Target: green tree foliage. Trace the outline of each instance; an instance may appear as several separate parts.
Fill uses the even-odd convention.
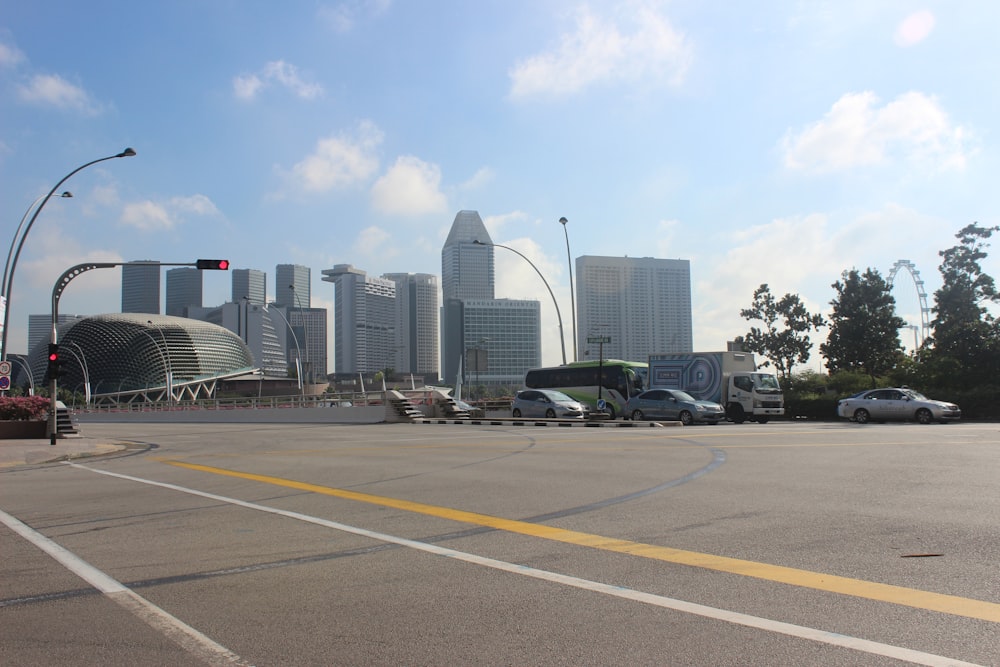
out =
[[[898,331],[906,322],[895,313],[895,301],[891,294],[891,287],[876,270],[869,268],[861,275],[855,268],[842,274],[843,282],[837,281],[832,285],[837,295],[830,303],[834,307],[829,324],[830,331],[826,342],[820,345],[820,351],[826,359],[827,367],[832,374],[841,371],[862,371],[869,377],[872,387],[876,386],[878,378],[895,367],[902,353]]]
[[[921,354],[936,385],[947,387],[960,387],[981,383],[996,384],[997,374],[1000,370],[1000,324],[987,310],[986,305],[1000,303],[1000,297],[992,277],[982,272],[980,262],[987,256],[988,240],[1000,227],[984,227],[972,222],[955,235],[960,243],[938,254],[943,258],[939,269],[942,276],[942,286],[935,293],[933,336],[925,342],[926,350]]]
[[[826,324],[820,314],[809,314],[798,295],[787,294],[776,301],[767,284],[763,284],[754,292],[752,307],[741,310],[741,317],[750,321],[759,321],[763,323],[763,327],[753,327],[743,338],[744,348],[766,358],[762,365],[767,365],[772,362],[786,385],[790,382],[793,365],[807,363],[813,343],[809,337],[809,332]]]

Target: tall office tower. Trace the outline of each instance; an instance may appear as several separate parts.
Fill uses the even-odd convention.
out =
[[[334,368],[337,373],[378,371],[394,365],[397,351],[396,314],[396,284],[391,280],[366,276],[366,272],[347,264],[340,264],[322,271],[323,281],[335,284],[334,342]]]
[[[130,262],[122,265],[122,290],[121,313],[137,313],[160,314],[160,264],[154,261],[146,260]]]
[[[254,269],[236,269],[232,272],[232,301],[237,304],[247,298],[251,304],[260,305],[266,305],[266,272]]]
[[[603,344],[603,357],[645,362],[651,354],[692,352],[693,341],[692,312],[689,260],[676,259],[582,256],[576,259],[576,280],[578,324],[577,337],[581,360],[597,359],[600,352],[598,344],[587,344],[587,336],[609,336],[611,342]]]
[[[28,325],[28,335],[27,342],[28,348],[26,353],[30,354],[38,344],[47,343],[51,340],[52,320],[52,316],[49,312],[44,314],[29,314]],[[57,317],[57,329],[61,329],[64,324],[76,322],[84,317],[83,315],[77,315],[59,314]]]
[[[166,272],[166,314],[172,316],[187,317],[187,308],[192,307],[201,307],[203,298],[203,280],[202,271],[194,268],[183,267],[171,269]]]
[[[311,271],[309,267],[290,264],[280,264],[276,266],[275,291],[275,303],[281,306],[311,308]]]
[[[327,381],[327,310],[323,308],[306,308],[290,307],[284,309],[291,326],[295,331],[302,353],[303,378],[310,383]]]
[[[275,316],[272,322],[270,309],[265,310],[263,306],[248,304],[244,302],[229,302],[216,307],[188,307],[186,317],[215,324],[228,329],[237,335],[246,343],[252,354],[255,366],[261,369],[265,377],[284,378],[289,377],[289,366],[278,327],[287,328],[279,316]]]
[[[492,241],[478,212],[474,211],[460,211],[456,216],[442,251],[442,285],[443,299],[494,299],[495,280],[494,259],[494,248],[490,245],[476,245],[474,241],[480,241],[491,245]]]
[[[444,300],[442,312],[442,361],[444,380],[449,383],[455,382],[461,364],[463,381],[486,385],[521,386],[525,371],[532,367],[541,365],[540,342],[540,309],[537,301],[519,301],[495,298],[494,248],[490,245],[476,245],[474,241],[492,244],[491,239],[477,211],[460,211],[456,216],[442,251],[442,289]]]
[[[439,305],[437,276],[430,274],[391,273],[381,276],[396,283],[396,310],[397,352],[394,368],[399,372],[433,376],[433,381],[437,380],[439,372],[439,336],[438,321]]]

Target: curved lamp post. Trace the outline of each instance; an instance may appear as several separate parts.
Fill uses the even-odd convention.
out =
[[[159,345],[150,333],[146,330],[142,330],[153,342],[160,354],[164,369],[165,389],[167,393],[167,401],[169,406],[173,401],[172,372],[172,366],[169,353],[169,346],[165,337],[162,327],[157,327],[163,343],[163,349],[161,352]],[[147,320],[147,324],[151,327],[153,326],[152,320]]]
[[[506,249],[522,257],[536,272],[539,276],[549,292],[554,304],[557,315],[560,334],[560,340],[563,365],[566,365],[566,354],[563,325],[558,303],[551,288],[541,272],[534,263],[523,254],[514,248],[505,245],[493,243],[489,243],[478,240],[473,240],[472,243],[476,245],[499,247]]]
[[[78,172],[94,164],[108,160],[125,157],[135,156],[136,152],[131,148],[127,148],[121,153],[93,160],[78,167],[62,178],[39,203],[19,240],[13,258],[5,287],[6,307],[4,318],[4,326],[0,343],[0,359],[7,359],[7,340],[9,316],[11,302],[10,295],[16,266],[21,250],[33,224],[49,199],[63,183]]]
[[[304,386],[302,378],[301,363],[301,349],[293,328],[283,313],[281,312],[280,307],[273,310],[282,318],[289,330],[293,338],[297,351],[296,364],[299,366],[297,374],[297,379],[300,391],[304,397]],[[266,305],[263,308],[265,312],[270,313],[271,311]]]
[[[566,217],[560,217],[559,222],[563,225],[566,242],[567,257],[569,272],[571,303],[572,325],[573,357],[574,361],[578,361],[576,328],[577,322],[575,312],[575,295],[573,281],[573,271],[567,225],[568,221]]]
[[[305,347],[305,357],[303,360],[304,368],[308,370],[308,376],[310,384],[314,381],[312,370],[309,364],[308,334],[307,325],[304,315],[304,311],[298,294],[295,288],[294,284],[290,284],[288,288],[292,291],[293,299],[299,310],[300,318],[303,331],[303,335]]]

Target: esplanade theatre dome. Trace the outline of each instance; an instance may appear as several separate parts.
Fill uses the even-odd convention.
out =
[[[214,391],[215,381],[250,373],[254,368],[253,356],[240,337],[227,329],[211,323],[180,317],[135,313],[114,313],[87,317],[59,326],[58,337],[65,373],[58,385],[71,391],[79,391],[88,376],[93,395],[149,394],[157,388],[164,393],[169,383],[174,398],[203,398]],[[35,384],[41,384],[46,371],[48,341],[36,346],[30,353],[30,365]]]

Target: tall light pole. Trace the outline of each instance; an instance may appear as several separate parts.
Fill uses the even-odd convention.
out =
[[[21,234],[22,229],[29,214],[44,200],[53,197],[72,198],[72,192],[65,191],[59,195],[51,194],[41,196],[35,199],[25,212],[14,234],[6,260],[2,282],[0,282],[0,308],[3,312],[3,318],[2,350],[2,359],[7,360],[6,335],[9,320],[8,316],[9,310],[7,306],[10,281],[13,279],[10,275],[14,252]]]
[[[563,365],[566,365],[566,353],[563,324],[558,303],[551,288],[541,272],[534,263],[523,254],[514,248],[505,245],[494,243],[489,243],[478,240],[473,240],[472,244],[479,245],[500,247],[515,253],[524,259],[536,272],[539,276],[549,292],[554,304],[558,321]]]
[[[571,302],[572,320],[573,361],[578,361],[576,327],[577,323],[575,312],[575,294],[573,280],[573,271],[567,225],[568,221],[566,217],[560,217],[559,222],[563,225],[566,242],[567,256],[569,272]]]
[[[303,340],[305,347],[305,357],[303,360],[304,367],[307,369],[309,382],[312,383],[313,379],[312,369],[309,363],[309,346],[307,325],[304,315],[304,311],[298,294],[293,283],[288,286],[292,293],[294,302],[298,305],[303,332]]]
[[[165,388],[167,392],[168,399],[167,400],[169,406],[173,401],[172,384],[172,366],[169,353],[169,347],[162,327],[157,327],[163,342],[163,350],[160,355],[164,365]],[[147,324],[153,328],[153,322],[147,319]],[[153,336],[147,331],[143,330],[152,340]],[[157,349],[159,349],[159,345],[154,339]]]
[[[49,199],[64,182],[78,172],[94,164],[108,160],[125,157],[135,156],[136,152],[131,148],[127,148],[121,153],[93,160],[78,167],[62,178],[40,202],[22,234],[10,265],[10,269],[5,288],[6,307],[4,317],[4,326],[0,341],[0,359],[7,359],[7,340],[9,316],[11,302],[10,295],[17,261],[24,243],[33,224]]]
[[[278,313],[287,326],[295,344],[297,352],[296,361],[297,371],[296,375],[300,391],[304,396],[304,386],[302,377],[301,358],[302,355],[298,340],[293,328],[285,315],[280,311],[280,306],[274,307],[274,312]],[[264,308],[265,312],[270,313],[271,311],[266,305]],[[287,345],[286,352],[287,354]]]

